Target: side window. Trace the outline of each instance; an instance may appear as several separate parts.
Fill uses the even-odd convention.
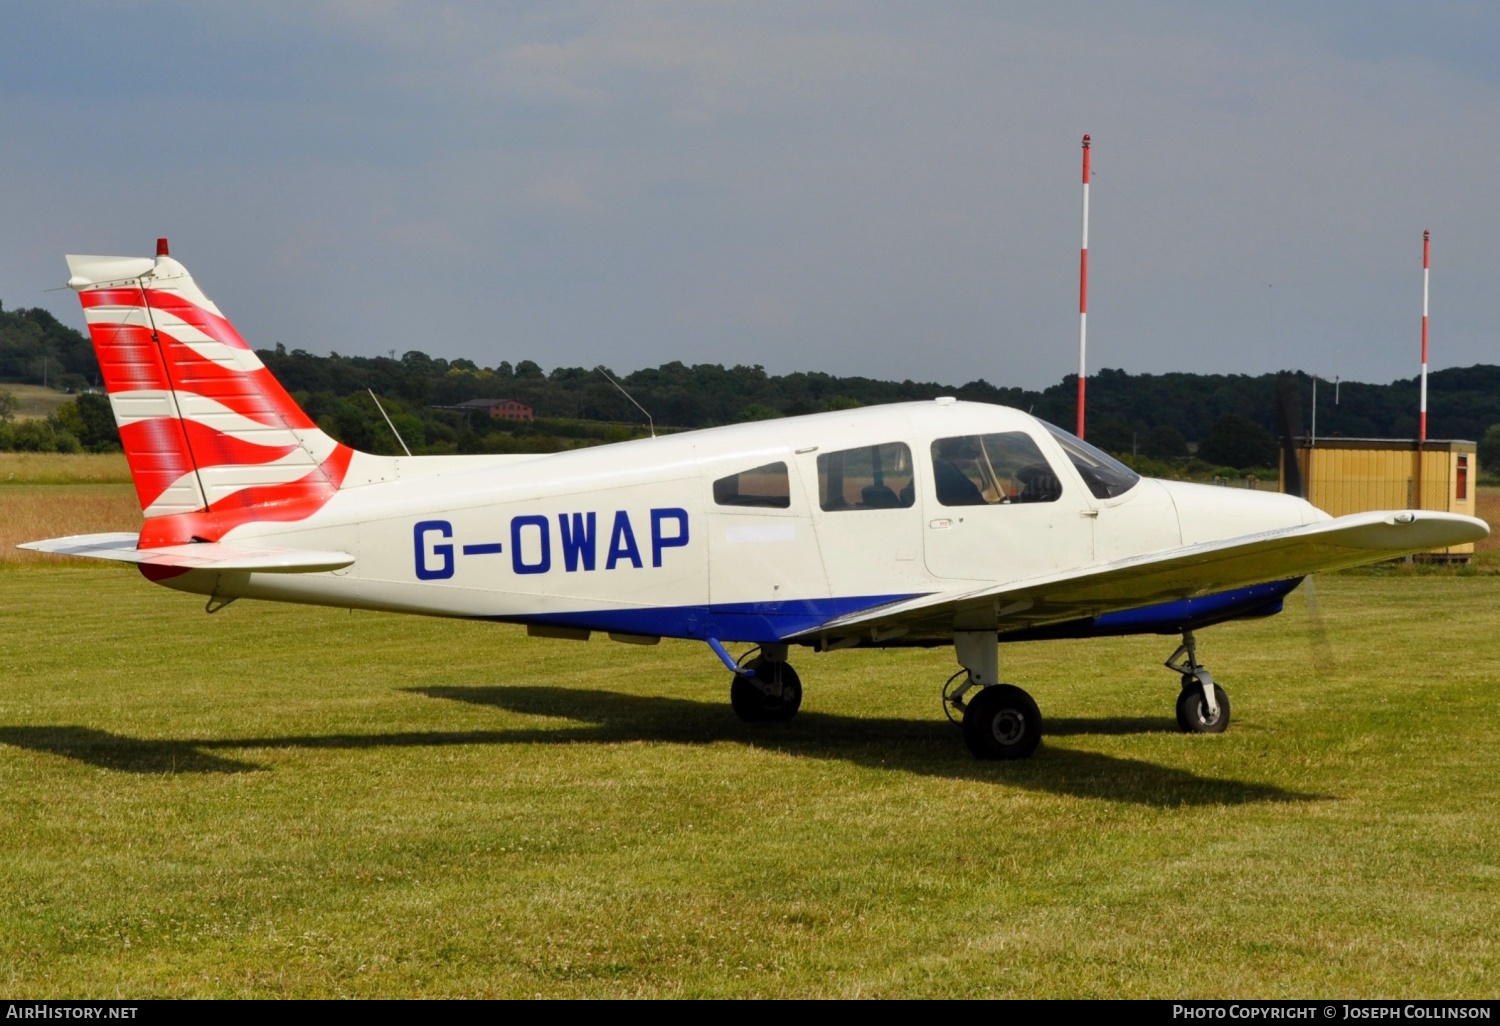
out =
[[[787,463],[776,462],[748,470],[716,480],[713,485],[714,501],[717,505],[770,508],[788,508],[790,504],[790,490]]]
[[[978,436],[961,436],[936,440],[931,447],[936,492],[939,503],[947,506],[991,505],[1058,501],[1062,493],[1061,483],[1033,439],[1025,432],[1005,432]]]
[[[821,509],[828,511],[866,509],[909,508],[915,503],[911,452],[907,445],[897,442],[821,454],[817,460]]]

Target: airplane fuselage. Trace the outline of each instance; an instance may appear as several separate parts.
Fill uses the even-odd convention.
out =
[[[235,528],[222,541],[346,551],[356,559],[346,570],[298,575],[193,571],[152,578],[185,591],[435,615],[512,621],[640,639],[662,636],[764,643],[796,637],[833,618],[913,596],[964,592],[1201,542],[1311,523],[1327,516],[1297,497],[1140,478],[1118,495],[1098,498],[1053,434],[1037,419],[1006,407],[938,400],[734,425],[534,457],[390,458],[356,454],[342,489],[312,517],[290,524],[261,519]],[[1223,610],[1260,610],[1290,589],[1262,588],[1232,595]],[[1129,630],[1180,630],[1181,610],[1162,620],[1132,620]],[[993,441],[1022,451],[1006,478]],[[889,643],[924,643],[920,631]]]

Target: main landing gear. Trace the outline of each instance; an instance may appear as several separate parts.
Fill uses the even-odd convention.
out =
[[[966,743],[974,757],[989,760],[1024,759],[1033,754],[1040,743],[1042,732],[1042,718],[1036,703],[1027,692],[1016,686],[998,682],[998,643],[994,631],[955,631],[955,654],[964,669],[950,678],[943,692],[944,709],[950,720],[956,720],[955,713],[960,714]]]
[[[802,687],[798,675],[786,660],[788,645],[763,645],[756,656],[740,668],[750,673],[736,672],[731,687],[731,705],[737,715],[746,723],[789,721],[798,711],[802,698]]]
[[[1176,703],[1176,716],[1179,727],[1183,732],[1204,734],[1225,732],[1230,720],[1230,704],[1226,692],[1215,683],[1206,668],[1197,661],[1195,639],[1192,630],[1184,630],[1182,643],[1165,663],[1166,667],[1181,675],[1182,688]]]

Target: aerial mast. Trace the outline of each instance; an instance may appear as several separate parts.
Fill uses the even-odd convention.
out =
[[[1077,388],[1077,434],[1079,438],[1084,438],[1085,428],[1087,281],[1088,269],[1089,187],[1090,183],[1090,136],[1086,133],[1082,139],[1082,228],[1080,278],[1080,309],[1079,358]]]
[[[1429,333],[1428,328],[1430,261],[1430,231],[1424,230],[1423,237],[1423,288],[1421,330],[1421,369],[1419,427],[1419,442],[1425,443],[1427,436],[1427,401],[1428,349]]]

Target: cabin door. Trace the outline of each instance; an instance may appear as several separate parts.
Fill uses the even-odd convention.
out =
[[[937,577],[986,584],[1012,582],[1086,565],[1094,559],[1095,508],[1074,475],[1060,476],[1031,434],[1021,431],[936,439],[924,456],[930,460],[932,486],[923,494],[925,559],[928,570]]]

